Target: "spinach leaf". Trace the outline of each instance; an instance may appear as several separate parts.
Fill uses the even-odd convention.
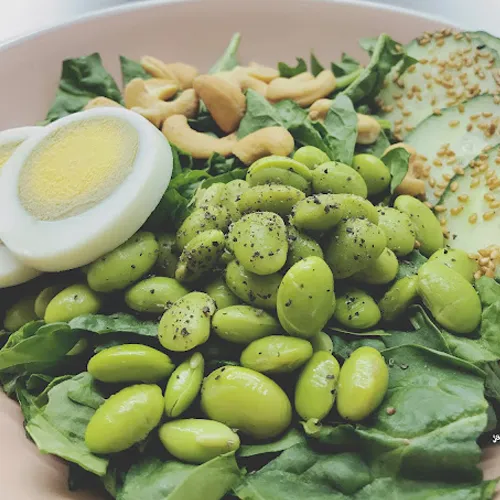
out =
[[[336,80],[336,89],[339,90],[347,87],[353,83],[361,74],[362,70],[361,68],[343,76],[338,77]]]
[[[312,122],[309,120],[305,120],[301,123],[292,125],[289,130],[296,142],[304,146],[310,145],[318,148],[323,151],[332,159],[330,148],[328,146],[323,140],[323,136],[327,135],[326,129],[322,123],[318,122]]]
[[[118,491],[117,500],[136,500],[141,497],[150,500],[182,500],[202,498],[206,500],[220,500],[239,480],[242,474],[237,465],[233,452],[213,459],[199,466],[185,464],[175,461],[167,461],[153,457],[145,458],[132,466],[125,476],[123,487]]]
[[[239,65],[238,56],[238,50],[240,43],[241,39],[241,35],[239,33],[235,33],[231,39],[228,45],[223,54],[210,69],[209,72],[211,74],[223,71],[228,71]]]
[[[359,43],[360,47],[364,50],[371,56],[372,56],[376,46],[378,39],[377,37],[364,37],[366,38],[361,38],[358,43]]]
[[[397,277],[396,275],[396,280],[408,276],[416,275],[419,269],[428,259],[417,250],[413,250],[412,252],[400,260]]]
[[[22,339],[17,337],[17,342],[7,343],[0,351],[0,371],[11,371],[14,369],[23,369],[31,364],[57,361],[64,357],[69,350],[76,344],[81,336],[81,332],[70,328],[67,323],[54,323],[41,326],[31,335]],[[26,327],[21,330],[23,332],[27,331],[29,327]],[[40,323],[37,322],[31,325]]]
[[[371,154],[378,157],[378,158],[382,157],[387,148],[391,145],[384,130],[381,130],[380,134],[376,142],[372,144],[368,145],[363,145],[357,144],[355,152],[357,154],[365,153],[367,154]]]
[[[236,158],[226,158],[218,153],[213,153],[207,161],[206,166],[206,170],[209,174],[214,176],[226,173],[234,169]]]
[[[281,77],[290,78],[299,74],[303,73],[307,71],[307,66],[305,61],[301,58],[297,58],[297,65],[294,67],[290,66],[283,62],[278,62],[278,70]]]
[[[324,68],[318,60],[313,52],[312,51],[310,57],[310,61],[311,73],[315,76],[316,76],[324,70]]]
[[[277,440],[272,442],[261,444],[252,444],[242,445],[238,451],[238,457],[250,457],[264,454],[280,452],[290,448],[300,443],[304,443],[305,441],[304,435],[296,429],[293,428]]]
[[[75,403],[69,396],[69,392],[78,392],[82,386],[89,387],[91,376],[87,373],[82,373],[53,387],[48,393],[48,404],[33,415],[27,423],[26,430],[40,450],[44,453],[50,453],[77,464],[83,468],[99,476],[104,476],[109,459],[92,454],[85,444],[84,437],[87,426],[96,409],[81,403]],[[100,396],[94,388],[96,399]]]
[[[402,182],[408,171],[410,155],[406,149],[402,147],[399,147],[391,150],[381,158],[384,163],[389,169],[391,174],[390,193],[393,194],[397,188]]]
[[[345,53],[342,52],[341,61],[336,63],[335,62],[331,64],[331,69],[334,74],[337,78],[350,74],[359,70],[361,66],[360,62]]]
[[[289,129],[292,127],[297,126],[303,123],[307,118],[307,111],[299,106],[298,104],[291,100],[284,100],[275,104],[274,108],[278,114],[281,123],[285,128]]]
[[[207,179],[202,182],[201,187],[206,188],[215,183],[227,183],[233,180],[241,179],[239,180],[245,179],[247,172],[247,168],[236,168],[232,170]]]
[[[158,326],[157,322],[140,320],[132,315],[124,313],[116,313],[111,315],[97,314],[92,314],[82,315],[69,321],[69,326],[74,329],[84,330],[98,334],[105,334],[119,332],[132,333],[149,337],[156,337],[158,332]]]
[[[282,120],[276,108],[263,96],[251,89],[248,89],[246,93],[246,111],[244,116],[240,123],[237,133],[238,138],[242,138],[249,134],[262,128],[274,126],[282,126]]]
[[[144,80],[152,78],[150,74],[143,69],[139,62],[133,60],[121,55],[120,58],[120,62],[122,78],[122,83],[124,87],[132,80],[136,78],[139,78]]]
[[[373,100],[379,92],[382,87],[385,77],[396,64],[404,58],[405,53],[401,46],[385,34],[381,34],[378,38],[373,50],[370,62],[354,82],[349,85],[343,92],[346,95],[355,103],[362,102],[369,102]]]
[[[122,97],[117,85],[113,78],[106,70],[103,66],[101,58],[98,52],[90,55],[72,59],[67,59],[63,61],[61,78],[55,100],[47,114],[46,123],[49,123],[62,117],[79,111],[93,98],[100,96],[106,97],[119,103],[122,103]]]

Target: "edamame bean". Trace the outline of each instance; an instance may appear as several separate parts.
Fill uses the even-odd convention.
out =
[[[187,244],[196,236],[204,231],[211,230],[215,230],[226,231],[231,222],[231,218],[228,209],[222,206],[211,206],[206,208],[194,210],[184,221],[177,232],[176,239],[177,243],[177,247],[181,252]]]
[[[373,264],[383,251],[386,246],[386,239],[385,235],[380,228],[367,220],[363,219],[349,219],[340,223],[335,229],[325,252],[325,259],[332,271],[335,278],[345,278],[349,277]]]
[[[387,247],[391,250],[398,256],[403,256],[408,254],[414,249],[415,243],[415,232],[413,224],[409,216],[405,213],[401,212],[395,208],[385,207],[377,207],[379,218],[378,226],[382,229],[386,236],[387,240]]]
[[[428,257],[444,246],[444,241],[441,226],[438,220],[430,209],[419,200],[409,195],[401,195],[394,201],[394,207],[400,211],[408,215],[412,222],[415,231],[416,239],[420,243],[419,250],[423,255]]]
[[[210,460],[222,454],[237,450],[240,445],[240,440],[237,434],[224,424],[213,420],[197,419],[184,419],[166,423],[160,427],[159,434],[160,440],[170,454],[182,461],[194,464],[201,464]]]
[[[210,206],[223,205],[226,198],[226,185],[223,183],[215,183],[206,188],[202,188],[197,191],[194,197],[195,205],[196,208],[206,208]]]
[[[340,200],[336,197],[339,195],[327,194],[321,194],[308,197],[300,201],[294,206],[291,216],[291,222],[296,227],[308,231],[325,231],[331,229],[339,223],[343,215],[341,209]]]
[[[313,146],[303,146],[296,151],[293,156],[293,159],[305,165],[312,170],[318,166],[330,161],[330,159],[326,153],[318,148]]]
[[[306,340],[299,338],[289,337],[281,335],[272,335],[251,342],[243,351],[240,358],[241,365],[259,372],[267,374],[284,373],[292,372],[304,364],[313,355],[313,349],[311,343]]]
[[[89,361],[87,368],[88,372],[96,379],[104,382],[115,383],[136,382],[153,383],[169,376],[173,371],[175,367],[173,363],[168,355],[153,348],[145,345],[137,344],[124,344],[105,349],[94,355]]]
[[[158,235],[159,253],[155,268],[158,274],[165,277],[174,278],[179,257],[179,253],[177,249],[176,238],[175,234],[166,233]]]
[[[291,211],[294,205],[299,201],[305,198],[304,193],[294,187],[274,184],[269,185],[261,185],[255,186],[249,189],[242,194],[237,204],[238,209],[242,213],[254,212],[256,211],[273,212],[283,216],[288,215]]]
[[[206,286],[204,290],[211,298],[215,301],[217,309],[222,309],[231,306],[239,304],[240,300],[233,293],[229,288],[225,282],[223,278],[219,277],[213,281]]]
[[[246,179],[250,186],[266,184],[280,184],[294,187],[307,193],[310,189],[310,183],[312,179],[311,171],[303,164],[288,157],[274,156],[269,156],[260,159],[253,163],[249,168],[247,174]]]
[[[157,385],[140,385],[129,386],[115,394],[105,401],[97,410],[88,424],[85,435],[85,442],[91,453],[104,454],[120,452],[129,448],[136,443],[142,441],[160,422],[163,412],[163,398],[161,390]]]
[[[396,320],[403,315],[411,304],[418,296],[418,278],[415,274],[411,276],[407,276],[396,281],[392,287],[387,291],[379,302],[379,307],[383,320],[389,322]]]
[[[6,312],[4,320],[4,328],[13,333],[29,322],[37,320],[38,318],[35,312],[35,297],[24,297],[12,305]]]
[[[304,420],[315,419],[321,420],[326,417],[334,405],[336,388],[339,376],[340,368],[339,364],[333,355],[327,352],[321,351],[315,353],[306,364],[299,376],[295,391],[295,408],[300,417]]]
[[[337,410],[342,417],[348,420],[356,422],[362,420],[372,413],[381,403],[387,391],[389,376],[388,368],[382,356],[375,348],[365,346],[356,349],[344,363],[340,371],[337,393]]]
[[[44,318],[46,309],[51,300],[61,291],[64,289],[64,285],[54,285],[45,288],[40,292],[36,298],[34,305],[35,313],[38,318],[42,319]]]
[[[127,241],[111,252],[89,265],[87,276],[87,280],[90,287],[94,290],[100,292],[109,292],[123,289],[138,280],[149,271],[150,271],[156,262],[159,252],[159,246],[153,234],[149,232],[138,232]]]
[[[385,248],[377,259],[368,267],[354,274],[352,279],[370,284],[378,285],[387,284],[394,280],[398,272],[399,264],[396,256],[389,248]]]
[[[379,194],[388,188],[391,180],[391,174],[389,169],[380,159],[373,155],[367,154],[359,154],[354,156],[353,161],[353,168],[358,171],[365,181],[368,191],[368,196]]]
[[[349,166],[339,162],[328,162],[315,169],[312,175],[312,184],[314,193],[344,193],[357,195],[366,199],[368,191],[366,184],[362,176],[355,170]]]
[[[44,319],[46,323],[61,322],[67,322],[81,315],[88,314],[94,314],[98,312],[101,307],[101,301],[98,295],[87,286],[83,284],[78,284],[67,287],[57,294],[49,303],[46,309]]]
[[[324,331],[319,332],[309,339],[313,347],[313,352],[325,351],[333,354],[333,342],[330,336]]]
[[[214,301],[209,295],[201,292],[192,292],[178,299],[163,315],[160,322],[158,334],[160,342],[165,349],[177,352],[184,352],[192,349],[206,342],[209,339],[211,318],[214,315],[216,308]]]
[[[226,188],[226,197],[228,200],[236,203],[244,192],[250,188],[250,186],[247,181],[238,179],[229,182],[225,184]]]
[[[236,260],[229,263],[226,269],[226,276],[225,274],[226,283],[232,292],[244,302],[254,306],[266,309],[275,309],[276,305],[278,288],[281,282],[282,276],[276,273],[270,275],[262,276],[249,272]]]
[[[336,197],[341,206],[342,215],[342,219],[353,218],[364,218],[373,223],[374,224],[378,224],[379,218],[376,208],[370,201],[354,194],[337,194]]]
[[[193,402],[200,391],[204,373],[204,359],[201,353],[197,352],[178,366],[172,374],[168,381],[164,397],[165,401],[165,412],[168,417],[175,418],[179,416],[187,410]]]
[[[214,371],[205,379],[202,387],[201,404],[202,410],[209,418],[223,423],[232,428],[238,429],[243,433],[260,440],[272,438],[280,434],[290,425],[292,414],[291,404],[285,392],[272,380],[263,374],[247,368],[236,366],[224,366]]]
[[[474,275],[478,268],[478,262],[475,260],[470,258],[468,253],[461,249],[443,248],[433,253],[429,259],[430,262],[439,262],[449,267],[463,276],[468,281],[472,283],[474,280]]]
[[[164,277],[152,277],[141,281],[131,287],[125,294],[125,300],[128,306],[132,309],[139,312],[158,313],[163,313],[166,307],[190,292],[176,280],[172,278]]]
[[[337,321],[345,327],[360,330],[371,328],[377,324],[381,318],[381,313],[376,303],[372,297],[362,290],[355,288],[348,288],[342,295],[337,297],[337,306],[335,310],[334,316]]]
[[[270,212],[256,212],[244,216],[231,227],[228,238],[231,242],[231,248],[239,262],[246,270],[258,275],[269,275],[275,273],[283,267],[286,261],[288,249],[286,226],[280,216]]]
[[[315,256],[323,258],[323,252],[321,246],[312,238],[303,233],[299,232],[294,226],[288,226],[288,241],[289,247],[286,266],[289,268],[298,262],[308,257]]]
[[[263,337],[279,334],[281,330],[280,324],[273,316],[261,309],[245,305],[234,305],[217,311],[212,320],[212,328],[217,335],[224,340],[239,344],[248,344]]]
[[[175,275],[177,280],[183,282],[192,282],[198,279],[204,274],[214,268],[222,255],[225,247],[225,237],[223,232],[219,230],[208,230],[200,233],[188,242],[185,246],[179,259]]]
[[[300,337],[309,338],[320,332],[333,314],[335,307],[334,282],[332,272],[324,260],[318,257],[307,257],[290,268],[285,275],[278,289],[277,304],[278,319],[285,330],[291,335]]]
[[[474,331],[481,321],[481,305],[478,295],[470,282],[457,272],[439,261],[428,261],[419,269],[418,276],[419,281],[418,286],[419,294],[425,304],[429,309],[438,323],[447,329],[459,334],[468,334]]]

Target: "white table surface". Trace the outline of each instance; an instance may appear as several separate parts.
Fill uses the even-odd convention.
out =
[[[132,0],[0,0],[0,42],[56,24],[95,10],[107,8],[132,2]],[[388,4],[410,9],[448,20],[466,29],[484,29],[500,37],[500,0],[378,0],[378,3]]]

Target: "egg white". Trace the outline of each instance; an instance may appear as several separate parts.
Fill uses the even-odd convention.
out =
[[[40,272],[22,263],[0,240],[0,288],[4,288],[14,286],[30,280],[38,276]],[[20,127],[0,132],[0,147],[12,144],[24,142],[27,139],[37,134],[42,130],[41,127]],[[0,166],[0,184],[2,181],[2,166]],[[20,144],[14,148],[19,147]]]
[[[141,116],[129,110],[118,108],[95,108],[65,117],[43,128],[43,132],[21,144],[5,165],[0,186],[0,213],[5,214],[0,221],[0,237],[17,258],[27,265],[43,271],[56,272],[83,266],[114,249],[133,235],[144,223],[160,201],[170,181],[173,163],[170,145],[160,131]],[[97,118],[118,119],[133,127],[137,133],[137,148],[130,172],[103,200],[78,213],[53,220],[43,220],[26,209],[20,198],[20,179],[24,166],[41,145],[46,145],[56,132],[70,125],[75,128],[87,121]]]

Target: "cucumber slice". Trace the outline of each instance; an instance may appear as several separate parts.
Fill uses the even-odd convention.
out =
[[[452,184],[448,187],[440,201],[439,205],[446,208],[445,216],[447,220],[447,227],[450,232],[448,243],[450,247],[463,249],[468,252],[475,252],[493,245],[500,246],[500,144],[485,153],[476,157],[466,169],[464,175],[457,175],[452,180],[453,188],[457,187],[456,191],[451,189]],[[464,199],[464,195],[468,195],[468,199]],[[480,169],[486,169],[483,173]]]
[[[481,94],[494,94],[500,92],[500,55],[489,46],[479,50],[478,47],[484,45],[484,40],[466,33],[450,34],[450,30],[445,30],[424,36],[411,42],[406,48],[408,54],[420,61],[406,70],[400,77],[397,65],[386,79],[386,85],[378,97],[377,102],[381,109],[383,117],[393,122],[396,137],[401,140],[435,110],[452,106]]]
[[[472,37],[481,41],[481,43],[486,45],[500,54],[500,39],[494,36],[487,32],[483,31],[479,31],[475,32],[470,33]]]
[[[404,141],[415,148],[417,152],[425,158],[425,163],[430,170],[426,188],[427,200],[434,205],[442,195],[448,183],[447,179],[451,179],[458,169],[464,168],[487,146],[494,146],[500,142],[500,100],[497,96],[487,95],[482,95],[456,106],[444,109],[440,115],[433,115],[424,120]]]

